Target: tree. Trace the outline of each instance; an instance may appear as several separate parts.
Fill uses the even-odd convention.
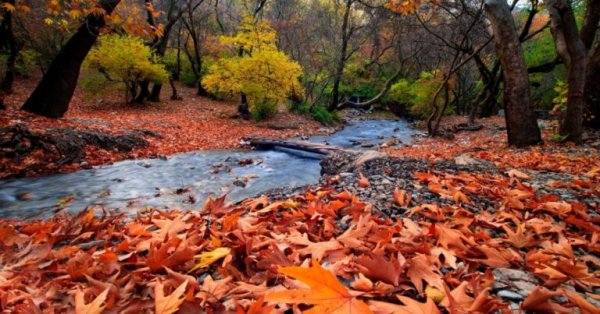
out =
[[[493,30],[496,52],[500,60],[502,67],[504,82],[504,101],[506,125],[508,134],[508,141],[510,145],[519,146],[535,145],[541,142],[541,135],[530,100],[528,74],[515,24],[506,0],[485,0],[485,8]]]
[[[0,83],[0,93],[7,94],[12,93],[12,87],[15,75],[15,64],[19,51],[13,28],[13,13],[17,8],[14,0],[7,0],[0,2],[0,7],[3,12],[3,14],[0,25],[0,51],[8,50],[8,55],[6,63],[6,68],[4,77]]]
[[[568,140],[580,143],[583,130],[583,112],[585,101],[584,95],[585,81],[585,71],[587,63],[587,53],[586,48],[579,35],[575,18],[571,5],[568,0],[547,0],[546,3],[552,22],[551,29],[555,44],[557,53],[565,63],[567,70],[568,88],[566,112],[561,120],[560,124],[559,133]]]
[[[90,68],[95,69],[104,74],[109,82],[116,82],[125,85],[127,103],[132,103],[138,94],[138,86],[143,87],[142,82],[148,83],[162,84],[168,80],[169,74],[166,70],[163,64],[158,63],[149,46],[145,45],[142,39],[134,36],[107,35],[100,38],[98,45],[91,50],[86,60],[86,65]]]
[[[246,53],[239,57],[234,51],[229,55],[219,60],[209,68],[208,73],[203,80],[203,84],[214,93],[229,93],[246,95],[251,110],[257,110],[260,105],[273,107],[284,101],[290,96],[303,94],[302,86],[298,79],[302,74],[302,70],[299,64],[290,60],[288,56],[277,49],[276,42],[276,34],[266,21],[261,21],[255,24],[253,16],[245,15],[238,33],[234,36],[223,36],[220,40],[222,44],[231,46],[235,51],[242,50]]]
[[[339,87],[346,62],[348,59],[347,52],[348,48],[348,44],[353,32],[354,32],[354,28],[349,26],[349,21],[351,9],[354,2],[354,0],[345,0],[345,4],[344,8],[343,19],[341,29],[341,44],[333,80],[333,85],[332,92],[329,105],[329,111],[333,111],[337,109],[339,101]]]
[[[106,24],[105,17],[111,14],[121,0],[100,0],[97,6],[90,10],[84,21],[74,34],[68,41],[52,62],[48,70],[36,88],[21,109],[37,114],[53,118],[58,118],[63,116],[68,109],[69,103],[73,95],[79,75],[81,66],[85,58],[95,43],[100,33],[101,29]]]

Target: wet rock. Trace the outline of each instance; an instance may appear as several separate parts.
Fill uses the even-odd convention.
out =
[[[516,300],[524,299],[539,283],[532,273],[516,269],[498,268],[493,270],[492,274],[494,277],[494,282],[492,286],[492,289],[499,292],[504,291],[503,294],[507,299]],[[520,296],[520,299],[516,296]]]
[[[33,199],[33,195],[30,193],[25,192],[21,192],[16,195],[16,199],[20,201],[24,201]]]

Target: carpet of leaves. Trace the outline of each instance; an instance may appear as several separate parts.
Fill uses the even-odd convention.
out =
[[[557,132],[557,121],[546,122],[547,126],[542,129],[544,144],[528,148],[520,148],[508,147],[504,118],[500,117],[494,117],[477,120],[484,126],[482,130],[474,132],[464,132],[456,133],[453,140],[443,140],[439,138],[421,137],[413,145],[396,148],[387,148],[382,150],[394,157],[405,157],[424,158],[433,161],[444,159],[451,159],[464,154],[472,157],[490,161],[500,168],[524,168],[534,170],[544,170],[577,174],[585,173],[592,167],[600,167],[600,158],[598,158],[598,149],[600,149],[600,133],[589,130],[590,134],[585,142],[589,148],[583,149],[571,143],[561,143],[552,140],[552,135]],[[449,129],[453,125],[466,122],[465,117],[454,116],[445,119],[444,123]]]
[[[0,221],[0,310],[19,313],[75,312],[80,313],[195,313],[199,312],[266,313],[288,311],[318,313],[478,313],[526,311],[552,313],[600,313],[594,302],[599,300],[600,234],[599,204],[561,200],[559,195],[537,195],[532,187],[525,183],[527,176],[517,171],[508,174],[446,173],[432,170],[426,173],[414,172],[414,180],[431,191],[452,200],[451,205],[416,204],[400,190],[395,192],[393,202],[409,209],[405,216],[393,220],[355,196],[323,187],[280,200],[270,200],[266,196],[246,200],[236,205],[227,204],[223,198],[207,200],[203,208],[189,212],[145,210],[132,219],[92,208],[73,217],[61,214],[48,221]],[[504,268],[517,269],[533,274],[539,285],[517,306],[494,294],[492,270]],[[580,177],[587,183],[578,187],[582,192],[600,195],[600,168],[592,168]],[[473,212],[462,206],[482,198],[493,200],[496,205]]]
[[[307,117],[286,112],[279,113],[271,119],[260,123],[238,119],[232,119],[237,109],[237,104],[230,102],[221,102],[196,96],[195,89],[179,85],[179,93],[184,99],[180,101],[168,100],[169,91],[165,89],[162,102],[140,105],[126,106],[118,93],[104,96],[102,101],[92,100],[81,91],[77,90],[65,117],[61,119],[49,119],[18,110],[36,84],[32,80],[20,80],[16,82],[15,93],[6,97],[7,109],[0,114],[0,128],[17,124],[26,124],[32,131],[43,132],[48,128],[67,128],[93,130],[114,134],[122,134],[135,130],[146,130],[159,134],[161,138],[147,137],[150,146],[125,153],[104,150],[90,146],[85,151],[85,162],[92,166],[110,163],[123,159],[155,157],[198,150],[238,148],[241,136],[252,136],[274,138],[284,138],[325,132],[319,123]],[[0,179],[18,174],[37,175],[59,172],[67,172],[80,169],[80,163],[57,166],[56,162],[61,157],[49,155],[41,149],[21,160],[0,159]],[[273,129],[272,126],[279,126],[283,129]]]

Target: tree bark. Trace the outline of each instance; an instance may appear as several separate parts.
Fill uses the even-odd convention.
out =
[[[181,17],[184,11],[181,8],[174,16],[175,5],[177,1],[171,1],[168,11],[167,16],[167,23],[164,28],[162,37],[155,42],[154,46],[156,49],[155,53],[162,58],[166,53],[169,36],[172,30],[176,23]],[[162,84],[154,84],[148,99],[153,102],[160,102],[160,95],[162,87]],[[179,53],[179,43],[180,32],[178,35],[178,55]],[[175,92],[172,97],[178,98]],[[172,81],[171,86],[173,87]],[[172,75],[175,77],[175,74]],[[178,73],[177,78],[178,80]]]
[[[586,49],[590,50],[592,48],[594,40],[600,19],[600,0],[586,0],[586,9],[580,33],[581,40],[582,40],[586,48]]]
[[[600,0],[588,0],[586,4],[586,11],[580,34],[580,36],[584,44],[589,51],[588,57],[588,63],[586,68],[584,94],[585,99],[584,118],[584,125],[596,129],[600,129],[600,88],[598,88],[598,82],[600,82],[600,40],[594,44],[594,40],[600,20]]]
[[[100,29],[105,25],[104,16],[91,14],[86,17],[84,22],[69,40],[54,59],[41,81],[21,109],[37,114],[53,118],[61,118],[67,110],[77,84],[81,65],[87,55],[95,43],[99,34]],[[121,0],[101,0],[98,5],[104,10],[106,15],[110,15]]]
[[[586,70],[584,92],[586,104],[586,114],[585,125],[596,129],[600,129],[600,88],[598,88],[598,82],[600,82],[600,41],[598,41],[592,51],[591,51]]]
[[[350,34],[348,31],[348,27],[349,17],[351,9],[352,4],[354,0],[346,0],[346,4],[342,24],[342,44],[339,58],[336,66],[336,70],[334,75],[334,79],[332,92],[329,105],[329,111],[333,111],[337,109],[339,101],[339,87],[343,73],[345,67],[348,44],[350,38]]]
[[[16,71],[15,66],[16,59],[18,55],[18,48],[12,25],[12,12],[9,10],[5,10],[2,22],[0,26],[0,49],[6,46],[9,51],[8,57],[6,63],[6,69],[4,77],[0,85],[0,88],[4,94],[12,94],[12,87]],[[7,3],[14,6],[16,0],[8,0]]]
[[[585,81],[585,75],[587,60],[587,51],[578,31],[574,14],[571,6],[568,0],[547,0],[546,4],[550,15],[551,23],[551,31],[555,41],[557,52],[565,62],[567,70],[568,84],[568,99],[567,108],[561,120],[559,130],[560,135],[564,136],[566,140],[572,141],[577,143],[581,142],[583,118],[583,112],[585,101],[584,95]]]
[[[495,47],[503,69],[504,85],[504,95],[505,115],[509,145],[520,146],[525,146],[538,144],[542,141],[540,132],[535,115],[530,101],[529,86],[527,68],[525,64],[522,49],[512,15],[509,7],[505,0],[485,0],[485,9],[489,17],[494,35]]]

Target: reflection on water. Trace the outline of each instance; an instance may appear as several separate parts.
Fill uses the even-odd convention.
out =
[[[0,218],[42,218],[51,216],[57,203],[64,197],[73,196],[74,200],[68,206],[69,210],[78,211],[87,206],[97,205],[133,213],[140,208],[146,207],[180,209],[192,209],[201,207],[206,197],[228,194],[228,201],[235,202],[258,194],[269,189],[286,186],[298,186],[317,183],[320,173],[319,160],[311,155],[292,154],[287,151],[222,150],[224,151],[201,151],[175,155],[165,160],[159,159],[128,160],[109,165],[67,174],[61,174],[43,177],[0,181]],[[395,137],[407,143],[414,132],[405,121],[381,120],[368,120],[357,122],[332,135],[311,137],[310,141],[360,149],[359,142],[381,143]],[[27,195],[26,200],[18,200],[18,195]],[[245,162],[252,163],[242,166]]]

